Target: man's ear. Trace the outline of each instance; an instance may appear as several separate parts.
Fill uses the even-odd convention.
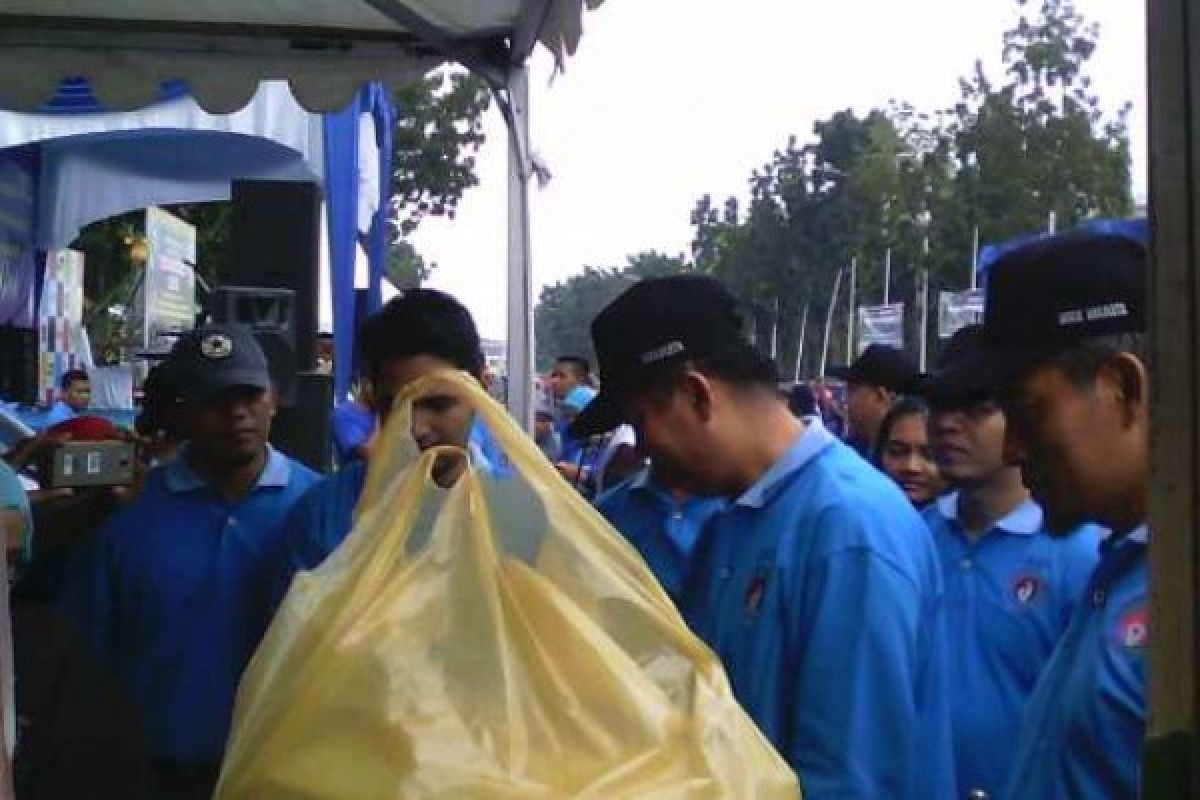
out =
[[[696,370],[688,369],[681,378],[680,387],[685,401],[694,411],[701,420],[707,422],[712,418],[716,397],[715,387],[712,381],[704,374]]]
[[[1149,376],[1144,363],[1133,353],[1118,353],[1106,360],[1098,370],[1097,381],[1114,399],[1118,404],[1122,422],[1128,429],[1148,414],[1149,390]]]

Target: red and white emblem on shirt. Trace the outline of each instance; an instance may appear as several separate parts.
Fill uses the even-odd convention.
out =
[[[1144,649],[1149,643],[1149,628],[1148,609],[1144,606],[1140,606],[1124,613],[1121,617],[1116,628],[1116,640],[1120,646],[1130,649]]]
[[[1027,605],[1033,601],[1037,596],[1040,590],[1041,582],[1037,576],[1025,574],[1017,577],[1013,584],[1013,595],[1017,602],[1022,605]]]

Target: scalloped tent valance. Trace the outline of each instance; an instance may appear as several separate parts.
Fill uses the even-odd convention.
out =
[[[501,78],[508,67],[523,63],[538,41],[560,61],[578,45],[584,0],[4,0],[0,5],[0,107],[28,111],[44,105],[64,78],[87,76],[99,101],[112,111],[141,108],[156,100],[165,81],[186,80],[197,103],[209,113],[230,113],[246,106],[262,80],[287,80],[296,99],[310,112],[343,109],[366,82],[382,81],[396,88],[410,82],[441,61],[453,60]],[[601,0],[585,0],[590,8]]]

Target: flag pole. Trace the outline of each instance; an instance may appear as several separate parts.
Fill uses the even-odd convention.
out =
[[[839,269],[836,275],[827,312],[827,318],[825,322],[823,339],[822,352],[820,364],[820,376],[825,376],[828,359],[829,342],[837,296],[844,269]]]
[[[856,320],[856,297],[857,275],[857,260],[855,256],[851,262],[850,270],[849,291],[849,313],[847,323],[847,340],[846,351],[848,360],[852,358],[854,353],[854,336]]]

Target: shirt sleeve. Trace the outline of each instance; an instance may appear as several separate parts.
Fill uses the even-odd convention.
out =
[[[806,798],[909,798],[916,768],[916,742],[921,722],[916,696],[920,670],[920,586],[869,546],[855,546],[827,553],[816,568],[807,572],[803,586],[798,586],[798,627],[791,638],[797,685],[791,702],[791,752],[784,754],[801,777]],[[849,511],[826,513],[820,528],[824,535],[835,529],[862,526]]]
[[[124,514],[118,514],[81,544],[68,562],[63,585],[60,606],[65,618],[90,647],[93,653],[106,663],[112,663],[116,647],[114,621],[117,613],[118,589],[114,579],[113,542],[121,536]]]

